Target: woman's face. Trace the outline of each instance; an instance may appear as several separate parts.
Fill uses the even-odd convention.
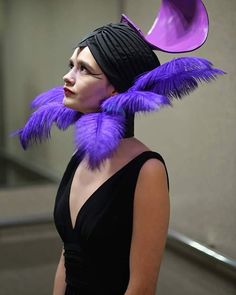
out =
[[[76,48],[69,61],[70,71],[63,77],[64,83],[65,81],[64,90],[65,95],[63,102],[66,107],[76,110],[83,113],[97,112],[102,101],[106,98],[110,96],[115,92],[114,88],[103,73],[93,57],[88,47],[82,48],[84,49]]]

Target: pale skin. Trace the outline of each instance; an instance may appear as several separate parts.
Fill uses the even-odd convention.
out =
[[[158,159],[149,159],[143,165],[139,173],[134,196],[134,205],[133,228],[130,256],[130,280],[126,291],[124,295],[155,295],[159,272],[167,235],[169,221],[170,209],[166,172],[163,164]],[[87,46],[82,50],[76,48],[70,60],[71,69],[64,77],[65,87],[74,93],[65,92],[64,104],[68,107],[72,108],[84,113],[95,112],[99,111],[100,102],[117,92],[109,82],[97,64]],[[74,226],[77,214],[84,203],[95,190],[118,170],[135,157],[144,151],[151,150],[136,138],[128,138],[122,139],[116,152],[111,159],[106,160],[100,171],[92,170],[88,169],[86,159],[81,162],[76,171],[72,184],[70,198],[70,209],[72,226]],[[65,274],[63,250],[56,272],[54,284],[53,295],[64,295],[66,286],[65,281]],[[83,67],[84,63],[90,66],[89,70]],[[80,193],[78,196],[78,186]]]

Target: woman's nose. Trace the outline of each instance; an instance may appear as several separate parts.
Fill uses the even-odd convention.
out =
[[[75,81],[75,80],[72,75],[70,70],[68,73],[63,76],[63,79],[66,84],[70,85],[74,85]]]

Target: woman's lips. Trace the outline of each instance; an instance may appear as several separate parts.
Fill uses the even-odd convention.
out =
[[[69,97],[74,95],[75,93],[69,90],[68,88],[64,87],[64,92],[66,97]]]

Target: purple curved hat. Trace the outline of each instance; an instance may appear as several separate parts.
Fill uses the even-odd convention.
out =
[[[153,49],[171,53],[179,53],[192,51],[202,46],[207,39],[209,26],[209,21],[207,11],[201,0],[162,0],[162,3],[155,20],[151,28],[145,37],[144,34],[137,25],[130,20],[126,15],[122,14],[121,21],[128,24],[133,28],[150,44]]]

